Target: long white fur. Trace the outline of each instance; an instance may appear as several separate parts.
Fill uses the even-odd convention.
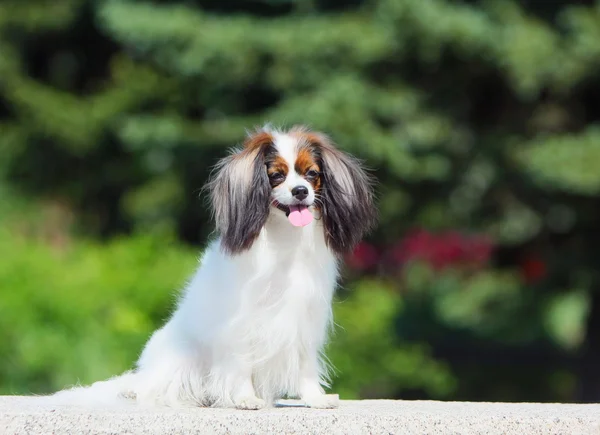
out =
[[[258,238],[249,250],[235,256],[226,255],[220,248],[218,239],[213,241],[205,251],[198,269],[180,298],[177,308],[168,322],[151,336],[139,359],[135,370],[109,380],[60,392],[50,397],[55,401],[65,403],[114,403],[127,399],[148,405],[233,407],[255,409],[270,405],[281,397],[300,397],[308,406],[325,408],[337,406],[335,396],[324,395],[323,386],[327,386],[327,369],[322,353],[332,321],[331,304],[338,274],[336,257],[326,246],[321,221],[316,219],[306,227],[293,227],[281,211],[273,208]],[[291,175],[274,193],[280,202],[287,203],[290,188],[304,180],[293,172],[297,145],[293,136],[273,131],[279,154],[287,160]],[[310,191],[310,200],[315,198],[311,185],[305,182]]]

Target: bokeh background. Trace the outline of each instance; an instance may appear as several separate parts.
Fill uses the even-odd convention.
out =
[[[344,398],[379,398],[526,401],[600,401],[600,1],[305,0],[153,0],[2,0],[0,7],[0,394],[47,393],[78,382],[87,383],[120,373],[132,366],[149,334],[167,318],[212,229],[206,204],[199,195],[211,166],[250,129],[269,121],[277,125],[307,123],[330,134],[344,149],[364,159],[378,179],[380,225],[348,258],[334,311],[339,325],[327,352],[338,371],[333,388]]]

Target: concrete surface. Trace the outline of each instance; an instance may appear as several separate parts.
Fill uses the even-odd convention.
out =
[[[257,411],[195,408],[177,410],[162,408],[142,409],[133,405],[114,408],[91,409],[42,405],[33,397],[0,397],[0,433],[5,434],[239,434],[282,434],[299,433],[322,434],[567,434],[589,434],[600,435],[600,405],[535,404],[475,403],[419,401],[342,401],[338,410],[315,410],[290,405]]]

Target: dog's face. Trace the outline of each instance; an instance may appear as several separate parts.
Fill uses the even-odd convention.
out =
[[[213,178],[209,184],[217,226],[221,234],[223,247],[229,254],[237,254],[250,248],[270,215],[288,219],[291,229],[311,224],[315,218],[322,219],[327,245],[338,254],[351,250],[375,221],[372,186],[371,180],[356,159],[338,150],[325,135],[299,127],[286,132],[264,129],[249,136],[241,149],[236,150],[217,165]]]
[[[265,165],[271,189],[272,206],[285,214],[293,226],[305,226],[311,223],[319,209],[322,180],[321,166],[322,162],[315,144],[310,143],[298,132],[297,134],[272,134],[272,141],[267,147],[265,157]]]

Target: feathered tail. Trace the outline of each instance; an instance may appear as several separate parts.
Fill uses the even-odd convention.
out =
[[[124,404],[127,402],[133,402],[136,398],[135,392],[136,378],[136,373],[132,372],[127,372],[119,376],[114,377],[104,381],[96,382],[89,386],[76,386],[72,388],[60,391],[54,394],[47,396],[37,396],[46,403],[57,405],[84,406],[107,406]]]

